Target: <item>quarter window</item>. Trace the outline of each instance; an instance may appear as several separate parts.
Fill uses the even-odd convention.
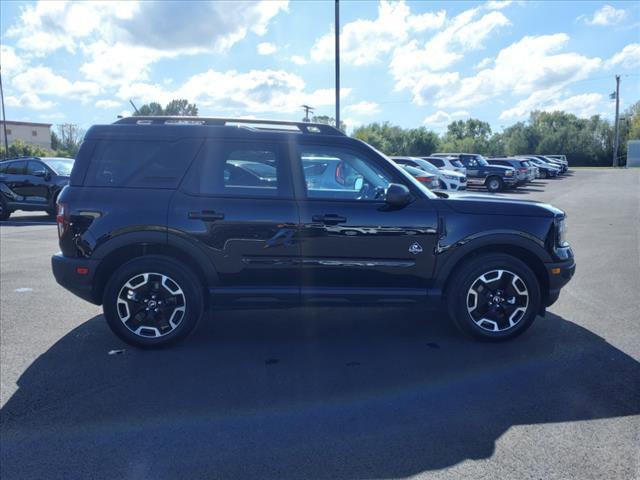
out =
[[[24,174],[24,173],[26,169],[26,162],[22,161],[18,162],[14,162],[8,165],[6,174],[13,174],[20,175]]]
[[[299,146],[299,158],[303,169],[308,198],[315,199],[378,200],[383,199],[387,187],[393,181],[390,173],[384,170],[369,158],[346,149],[317,146],[313,147]]]

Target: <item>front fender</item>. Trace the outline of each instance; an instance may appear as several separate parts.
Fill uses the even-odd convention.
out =
[[[436,272],[435,287],[443,288],[452,271],[464,257],[476,251],[491,249],[499,252],[509,248],[516,248],[524,250],[529,254],[534,256],[542,263],[552,262],[554,260],[544,247],[544,241],[526,232],[505,230],[491,230],[473,234],[449,244],[439,242],[435,252],[436,262]]]

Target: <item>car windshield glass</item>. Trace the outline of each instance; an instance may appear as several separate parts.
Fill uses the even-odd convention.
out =
[[[72,159],[43,158],[42,161],[58,175],[61,176],[70,176],[74,163],[74,159]]]
[[[458,160],[451,160],[450,163],[454,166],[458,168],[462,168],[465,166]]]
[[[422,161],[416,162],[419,164],[419,168],[428,172],[435,173],[433,174],[437,174],[439,173],[439,169],[427,161]]]
[[[477,163],[481,166],[485,166],[489,165],[485,158],[480,155],[476,156]]]

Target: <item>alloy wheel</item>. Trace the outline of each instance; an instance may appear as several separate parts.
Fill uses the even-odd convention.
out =
[[[117,312],[121,321],[131,332],[142,337],[153,338],[163,337],[174,331],[180,324],[186,313],[186,300],[184,292],[177,282],[167,275],[156,273],[140,273],[130,278],[120,290],[117,299]]]
[[[473,322],[482,329],[493,333],[505,331],[514,327],[523,319],[529,305],[529,292],[525,283],[518,275],[511,271],[502,269],[489,271],[476,278],[469,289],[467,295],[467,310]]]

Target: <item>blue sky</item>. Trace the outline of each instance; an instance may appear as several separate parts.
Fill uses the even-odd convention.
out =
[[[1,60],[7,119],[56,123],[71,122],[87,127],[95,123],[108,123],[130,112],[129,98],[139,105],[153,100],[165,103],[173,98],[185,98],[197,103],[202,116],[244,116],[300,120],[303,102],[316,107],[316,114],[334,115],[333,1],[251,2],[23,2],[3,1],[0,8]],[[530,110],[566,110],[581,116],[600,114],[611,119],[614,106],[608,96],[615,88],[614,74],[621,74],[621,108],[640,100],[640,2],[550,2],[405,2],[341,1],[342,117],[350,128],[374,121],[389,121],[407,128],[424,125],[441,133],[452,120],[474,117],[487,120],[495,131],[528,117]]]

